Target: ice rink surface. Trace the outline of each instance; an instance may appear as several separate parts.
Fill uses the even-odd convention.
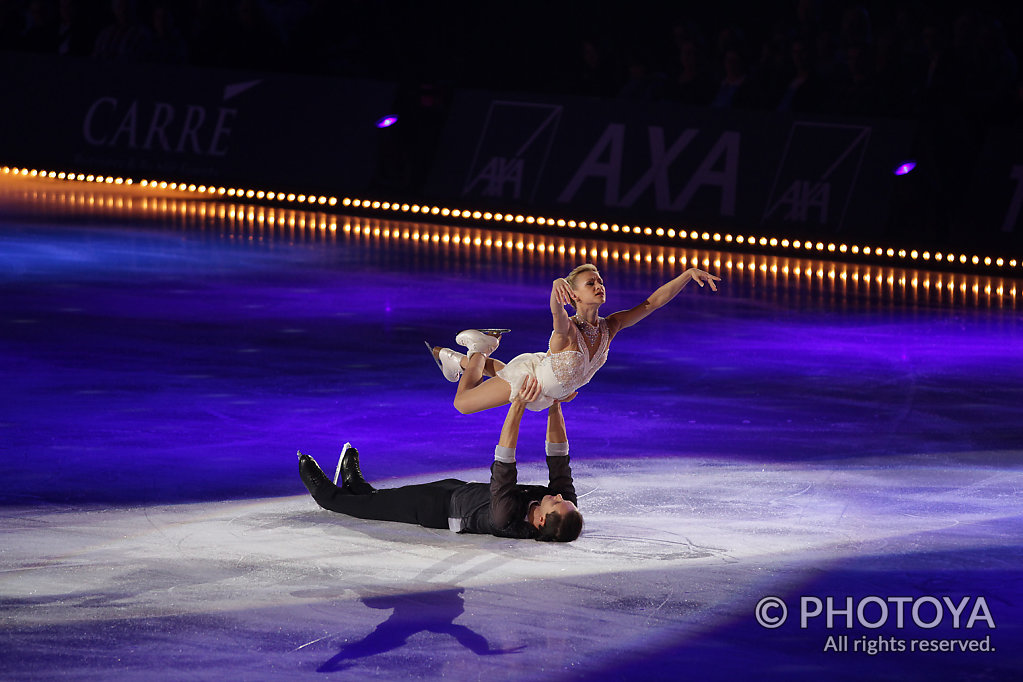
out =
[[[1015,680],[1023,673],[1023,410],[1023,325],[1017,280],[690,249],[657,247],[276,209],[68,183],[6,178],[0,184],[0,533],[0,677],[7,679],[502,679]],[[461,416],[450,406],[454,387],[443,380],[421,341],[448,344],[462,327],[511,327],[496,356],[505,359],[546,346],[550,282],[584,260],[599,265],[609,290],[605,314],[639,303],[657,286],[693,263],[724,277],[719,293],[688,286],[673,303],[614,340],[607,365],[565,410],[584,531],[578,542],[558,546],[351,519],[318,509],[297,478],[296,449],[311,454],[330,472],[345,440],[359,446],[364,473],[378,488],[449,477],[486,481],[504,411]],[[527,414],[519,441],[520,481],[542,482],[543,415]]]

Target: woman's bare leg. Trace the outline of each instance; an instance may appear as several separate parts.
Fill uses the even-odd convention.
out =
[[[486,381],[482,381],[488,358],[479,353],[471,355],[467,362],[463,362],[464,371],[457,388],[454,403],[455,408],[462,414],[469,414],[508,404],[510,400],[510,383],[500,378],[496,377]],[[503,363],[496,361],[503,367]]]

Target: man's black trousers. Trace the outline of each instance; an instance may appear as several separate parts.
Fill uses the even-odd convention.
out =
[[[450,499],[453,491],[467,483],[457,479],[447,479],[439,481],[390,489],[381,489],[369,495],[355,495],[344,492],[339,486],[326,485],[313,496],[315,500],[322,508],[361,519],[389,521],[420,525],[429,528],[448,529]]]

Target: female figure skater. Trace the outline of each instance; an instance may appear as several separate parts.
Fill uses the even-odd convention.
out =
[[[567,402],[579,388],[587,383],[606,360],[611,340],[623,329],[632,326],[669,302],[693,279],[701,287],[709,285],[714,292],[720,278],[692,267],[659,288],[647,299],[633,308],[613,313],[605,319],[597,315],[606,298],[606,290],[597,268],[591,264],[585,264],[553,282],[550,299],[553,327],[548,353],[526,353],[516,357],[506,364],[489,356],[498,348],[501,330],[465,330],[456,335],[456,342],[468,348],[466,355],[447,348],[431,347],[434,357],[448,381],[458,381],[454,403],[459,412],[467,414],[505,405],[518,393],[524,380],[531,376],[538,380],[543,394],[525,406],[534,412],[546,409],[556,400]],[[564,308],[569,304],[577,311],[570,317]],[[493,378],[484,381],[483,375]]]

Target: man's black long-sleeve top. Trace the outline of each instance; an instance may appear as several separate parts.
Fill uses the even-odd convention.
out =
[[[496,461],[492,464],[490,484],[480,483],[469,483],[454,490],[450,502],[449,513],[452,530],[467,533],[491,534],[496,536],[518,538],[535,538],[539,531],[525,519],[532,503],[540,501],[544,496],[561,494],[566,501],[577,503],[568,454],[546,457],[549,473],[549,485],[518,485],[516,463]]]

